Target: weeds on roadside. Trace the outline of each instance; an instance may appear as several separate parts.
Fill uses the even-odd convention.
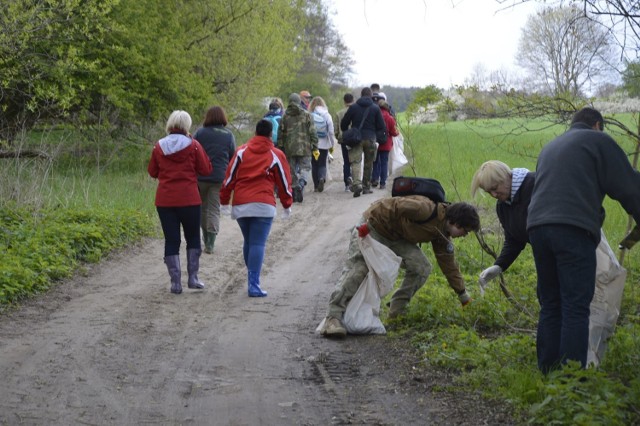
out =
[[[0,208],[0,253],[3,260],[0,264],[0,305],[14,303],[25,297],[46,290],[55,282],[72,274],[80,262],[97,262],[107,253],[150,234],[155,228],[150,223],[149,217],[136,211],[116,211],[95,209],[83,211],[72,209],[34,209],[8,205]]]

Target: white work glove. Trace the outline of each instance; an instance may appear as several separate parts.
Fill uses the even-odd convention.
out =
[[[292,211],[292,208],[290,207],[283,210],[282,218],[283,220],[287,220],[290,219]]]
[[[480,273],[478,281],[480,286],[480,291],[481,295],[485,295],[484,294],[485,289],[489,282],[495,278],[502,273],[502,268],[497,265],[493,265]]]
[[[231,214],[231,206],[229,205],[221,205],[220,210],[221,214],[225,216],[230,216]]]
[[[459,294],[458,293],[458,298],[463,307],[471,303],[472,302],[472,298],[471,297],[467,292],[466,289],[463,293]]]

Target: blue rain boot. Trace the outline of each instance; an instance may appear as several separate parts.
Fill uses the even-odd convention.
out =
[[[249,297],[266,297],[268,293],[261,290],[259,281],[260,275],[258,272],[254,272],[248,271],[248,293]]]
[[[188,282],[188,289],[204,289],[205,284],[199,280],[197,274],[199,270],[199,260],[201,253],[201,249],[188,249],[187,254]]]
[[[170,256],[165,256],[164,261],[167,266],[171,281],[171,293],[176,294],[182,294],[181,279],[181,274],[180,259],[179,255],[172,255]]]

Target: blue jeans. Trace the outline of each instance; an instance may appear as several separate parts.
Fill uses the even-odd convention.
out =
[[[373,164],[372,177],[372,182],[379,182],[380,186],[386,185],[386,181],[388,174],[388,169],[389,151],[378,151],[376,158]]]
[[[595,289],[596,252],[599,236],[595,237],[581,228],[565,225],[545,225],[532,228],[529,232],[537,273],[537,293],[540,306],[537,340],[538,367],[544,374],[569,360],[575,360],[586,366],[588,346],[590,305]]]
[[[249,272],[254,272],[259,274],[263,263],[266,245],[273,219],[272,217],[244,217],[236,219],[243,235],[244,240],[243,247],[243,255],[245,264]]]
[[[165,239],[165,249],[164,253],[165,257],[179,254],[179,250],[181,242],[180,231],[181,225],[183,230],[185,239],[187,243],[187,249],[193,248],[197,249],[201,249],[200,234],[201,208],[200,204],[195,206],[177,207],[157,207],[157,210]]]

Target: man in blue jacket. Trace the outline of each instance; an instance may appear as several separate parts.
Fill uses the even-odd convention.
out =
[[[386,139],[386,126],[379,106],[372,101],[372,90],[368,87],[364,87],[361,92],[361,97],[353,104],[348,109],[340,123],[342,133],[351,127],[359,128],[362,123],[361,131],[362,142],[349,150],[349,160],[351,169],[353,197],[359,197],[362,193],[367,194],[372,193],[371,188],[371,176],[374,162],[377,150],[376,141],[383,143]],[[364,166],[361,166],[362,162],[363,153],[364,155]]]
[[[633,169],[626,155],[613,138],[604,133],[604,120],[600,112],[592,108],[583,108],[574,115],[570,129],[545,146],[538,157],[535,183],[528,211],[527,228],[537,270],[537,291],[540,307],[537,341],[538,367],[544,374],[570,360],[575,360],[586,366],[588,345],[590,305],[595,291],[596,249],[600,239],[600,230],[605,214],[602,204],[605,194],[616,201],[640,223],[640,173]]]

